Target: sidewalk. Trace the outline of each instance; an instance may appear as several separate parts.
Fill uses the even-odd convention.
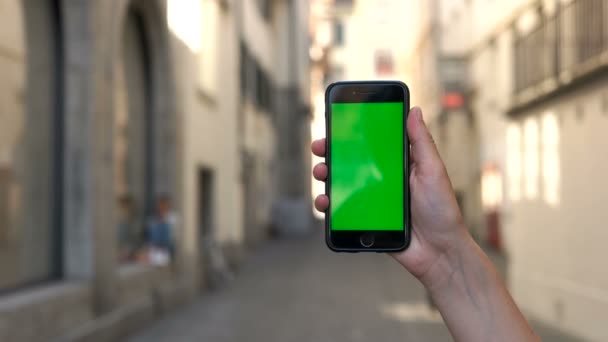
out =
[[[270,242],[249,258],[238,274],[234,283],[226,289],[204,296],[190,306],[165,318],[129,340],[133,342],[192,341],[230,342],[235,341],[300,342],[309,341],[452,341],[439,315],[427,308],[424,289],[389,257],[377,254],[333,254],[327,249],[320,236],[311,239]],[[542,336],[544,341],[566,342],[578,340],[562,335],[553,329],[535,324],[535,328]]]

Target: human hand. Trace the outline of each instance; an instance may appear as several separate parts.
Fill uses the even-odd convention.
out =
[[[402,252],[394,253],[393,257],[426,286],[432,286],[446,277],[445,271],[453,261],[451,255],[451,251],[467,243],[471,238],[466,228],[444,165],[440,157],[433,140],[423,120],[422,113],[419,108],[413,108],[408,116],[407,123],[407,129],[411,144],[410,175],[412,233],[410,247]],[[329,172],[325,163],[318,163],[313,169],[313,175],[317,180],[325,181]],[[326,150],[326,142],[324,138],[313,142],[311,147],[313,154],[324,158]],[[315,200],[315,206],[317,210],[325,212],[329,205],[329,199],[327,195],[320,195]]]

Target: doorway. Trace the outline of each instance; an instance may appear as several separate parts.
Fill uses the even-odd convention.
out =
[[[213,266],[211,260],[213,252],[211,252],[215,249],[214,234],[214,181],[213,171],[207,168],[201,168],[198,170],[197,183],[197,224],[199,239],[199,248],[200,282],[203,288],[208,287],[212,281],[211,279]]]
[[[198,172],[198,206],[197,210],[198,214],[198,225],[199,235],[202,243],[201,247],[203,247],[206,240],[213,240],[214,232],[214,178],[213,171],[207,168],[201,168]]]

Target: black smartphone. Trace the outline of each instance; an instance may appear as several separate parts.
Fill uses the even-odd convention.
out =
[[[409,142],[406,125],[409,108],[409,90],[404,83],[396,81],[333,82],[327,89],[325,94],[326,116],[326,162],[328,169],[326,188],[330,204],[325,216],[326,242],[331,250],[339,252],[358,252],[362,251],[385,252],[401,251],[408,247],[410,240]]]

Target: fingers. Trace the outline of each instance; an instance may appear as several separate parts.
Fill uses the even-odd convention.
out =
[[[443,165],[432,137],[424,121],[420,108],[415,107],[411,109],[408,117],[407,128],[411,146],[411,156],[417,167],[430,171]]]
[[[315,207],[318,211],[323,212],[324,212],[328,209],[329,205],[329,198],[325,195],[320,195],[318,196],[317,196],[314,202]]]
[[[327,165],[324,163],[320,163],[316,165],[315,165],[312,172],[315,179],[321,181],[325,181],[327,178],[328,172]]]
[[[324,138],[313,141],[311,145],[311,149],[313,153],[314,154],[319,157],[325,157],[326,149],[326,140],[327,139]]]
[[[311,147],[313,154],[319,157],[325,157],[326,149],[326,139],[324,138],[312,142]],[[312,172],[315,179],[322,181],[326,181],[328,173],[327,165],[324,163],[320,163],[315,165]],[[320,195],[315,198],[314,205],[317,210],[321,212],[325,212],[329,206],[329,198],[325,195]]]

